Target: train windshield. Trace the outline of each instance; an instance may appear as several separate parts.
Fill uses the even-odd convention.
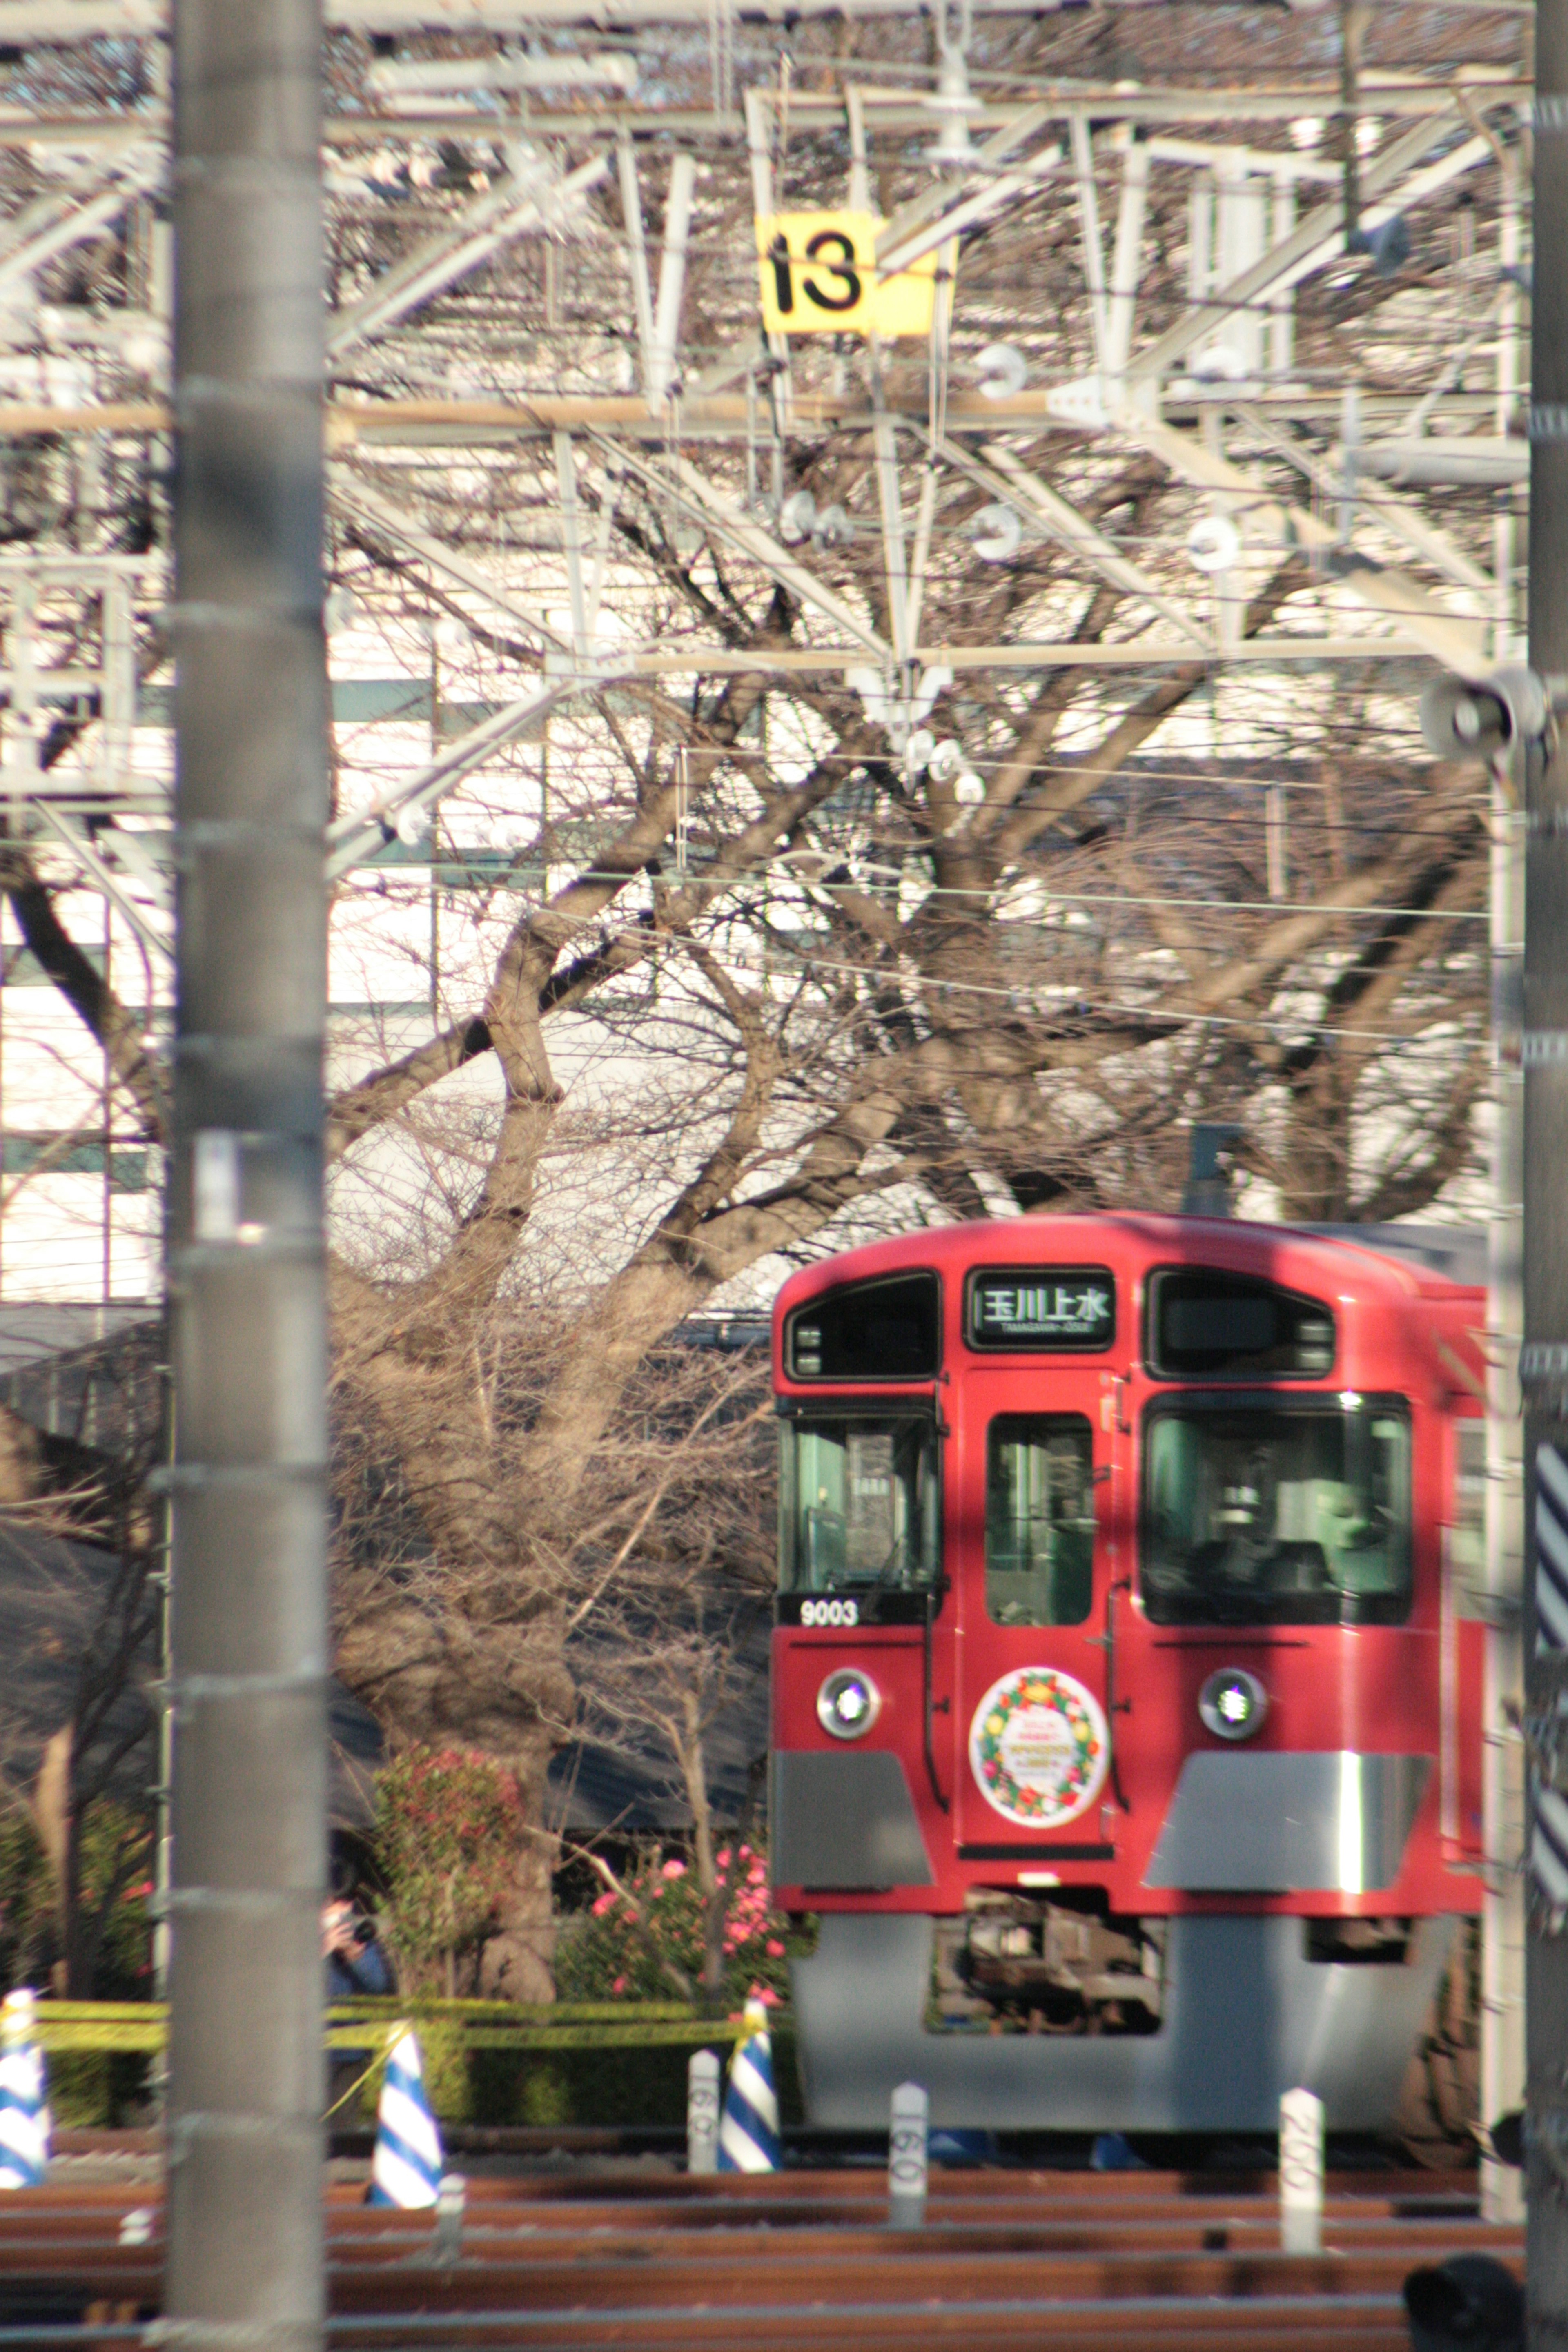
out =
[[[935,1432],[930,1416],[867,1414],[812,1416],[784,1425],[781,1488],[781,1589],[808,1592],[871,1587],[910,1589],[933,1583],[940,1567],[940,1516]]]
[[[1411,1589],[1409,1427],[1403,1410],[1383,1400],[1361,1398],[1292,1408],[1192,1401],[1162,1402],[1146,1420],[1142,1580],[1148,1615],[1160,1624],[1394,1623],[1408,1614]]]

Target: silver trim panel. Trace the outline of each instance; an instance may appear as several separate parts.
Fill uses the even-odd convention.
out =
[[[1142,1883],[1150,1887],[1219,1892],[1372,1892],[1394,1884],[1432,1770],[1431,1757],[1342,1751],[1199,1751],[1187,1756]]]
[[[826,1891],[885,1891],[897,1886],[928,1886],[936,1883],[902,1764],[897,1755],[885,1751],[773,1751],[771,1814],[773,1883]]]

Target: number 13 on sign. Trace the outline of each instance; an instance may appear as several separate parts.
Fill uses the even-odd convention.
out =
[[[758,216],[756,226],[763,328],[769,333],[853,332],[888,337],[929,335],[931,330],[937,256],[933,251],[903,273],[879,278],[875,259],[876,242],[886,223],[868,213],[816,211]]]

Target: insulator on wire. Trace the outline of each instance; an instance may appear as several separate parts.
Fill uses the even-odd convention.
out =
[[[1017,552],[1022,540],[1021,520],[1011,508],[997,501],[984,508],[974,516],[972,527],[974,532],[975,552],[986,561],[995,562],[1006,561]]]
[[[1215,574],[1233,568],[1241,551],[1241,538],[1236,525],[1226,516],[1210,514],[1198,518],[1187,533],[1184,548],[1190,562],[1203,573]]]
[[[811,534],[817,520],[817,511],[814,496],[808,489],[802,489],[790,496],[782,506],[779,516],[781,533],[787,542],[796,541]]]
[[[979,391],[984,397],[996,402],[1016,394],[1024,389],[1027,374],[1027,366],[1024,355],[1015,345],[999,342],[985,346],[977,356],[975,363]]]

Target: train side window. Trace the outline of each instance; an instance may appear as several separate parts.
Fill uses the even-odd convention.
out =
[[[1095,1521],[1091,1424],[1082,1414],[1007,1415],[992,1420],[986,1435],[985,1591],[987,1614],[994,1623],[1058,1627],[1079,1623],[1088,1617],[1091,1602]]]

